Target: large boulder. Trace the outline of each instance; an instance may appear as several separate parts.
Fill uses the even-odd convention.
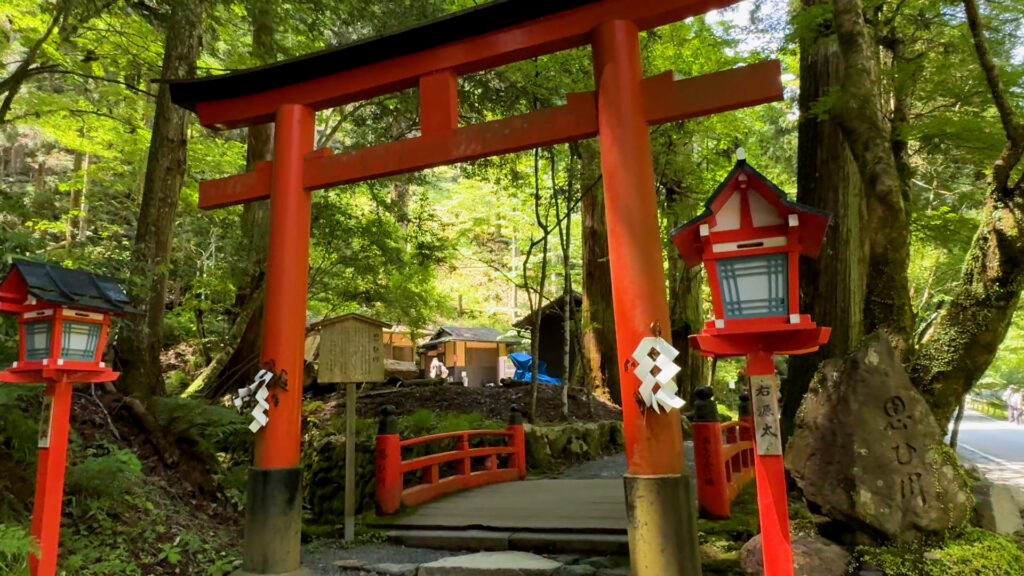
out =
[[[819,536],[797,534],[791,539],[794,567],[794,576],[844,576],[848,574],[848,570],[852,557],[845,549]],[[761,536],[759,533],[746,543],[740,551],[741,567],[745,574],[759,576],[764,574],[762,544]]]
[[[954,454],[942,441],[943,434],[921,395],[914,389],[884,334],[877,333],[867,337],[856,351],[844,360],[826,360],[815,376],[797,416],[796,430],[786,449],[786,465],[808,501],[820,507],[824,514],[870,537],[908,541],[924,535],[935,535],[960,528],[970,519],[973,503],[967,479]]]

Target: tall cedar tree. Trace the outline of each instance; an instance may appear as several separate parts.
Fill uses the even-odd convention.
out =
[[[862,309],[865,298],[867,271],[866,203],[862,190],[858,170],[836,119],[828,115],[827,99],[842,85],[842,61],[831,20],[800,29],[800,118],[798,128],[798,202],[830,212],[833,220],[818,259],[801,259],[801,310],[808,312],[821,325],[833,327],[830,341],[817,353],[790,357],[788,374],[783,384],[782,428],[785,435],[789,436],[800,403],[819,364],[826,358],[844,356],[856,345],[864,334]],[[811,13],[827,0],[803,0],[804,14]]]
[[[132,255],[132,297],[144,313],[127,321],[118,340],[118,354],[123,373],[117,385],[127,392],[143,398],[164,394],[160,358],[171,241],[179,195],[186,171],[188,111],[172,104],[168,85],[162,82],[158,91],[147,165]],[[201,43],[202,13],[200,0],[179,0],[173,3],[166,22],[166,35],[161,80],[194,78]]]

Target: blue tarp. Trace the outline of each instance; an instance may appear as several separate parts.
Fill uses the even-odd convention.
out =
[[[531,355],[523,352],[517,352],[507,355],[513,364],[517,368],[513,378],[517,380],[530,382],[532,378],[533,359]],[[540,361],[538,368],[538,382],[553,385],[563,385],[563,380],[546,375],[547,367],[545,362]]]

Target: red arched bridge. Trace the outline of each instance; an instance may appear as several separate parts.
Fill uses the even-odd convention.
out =
[[[438,547],[496,549],[511,548],[559,551],[596,551],[606,553],[627,553],[626,503],[621,478],[562,478],[526,479],[526,439],[521,415],[514,410],[506,430],[469,430],[402,439],[398,432],[398,420],[389,406],[382,413],[376,444],[376,502],[381,525],[390,528],[392,535],[408,544]],[[728,518],[730,502],[745,484],[753,480],[753,438],[749,413],[738,422],[718,423],[717,407],[709,395],[698,395],[696,421],[692,423],[694,437],[691,473],[695,476],[701,514],[708,518]],[[406,513],[396,514],[405,506]]]

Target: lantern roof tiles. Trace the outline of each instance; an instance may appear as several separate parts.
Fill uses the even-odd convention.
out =
[[[67,268],[58,265],[21,259],[12,259],[10,268],[0,284],[0,303],[23,304],[26,297],[30,296],[40,301],[90,310],[119,314],[136,313],[119,280],[109,276],[90,273],[83,270]]]
[[[749,189],[777,208],[780,215],[798,214],[799,218],[799,228],[798,235],[801,254],[811,257],[817,257],[830,221],[830,216],[827,212],[788,200],[786,193],[765,176],[741,159],[737,161],[730,173],[705,203],[705,208],[702,213],[671,232],[670,236],[686,264],[691,267],[700,264],[703,250],[700,235],[701,224],[715,225],[715,218],[732,193],[739,189],[738,183],[741,176],[746,175]]]

